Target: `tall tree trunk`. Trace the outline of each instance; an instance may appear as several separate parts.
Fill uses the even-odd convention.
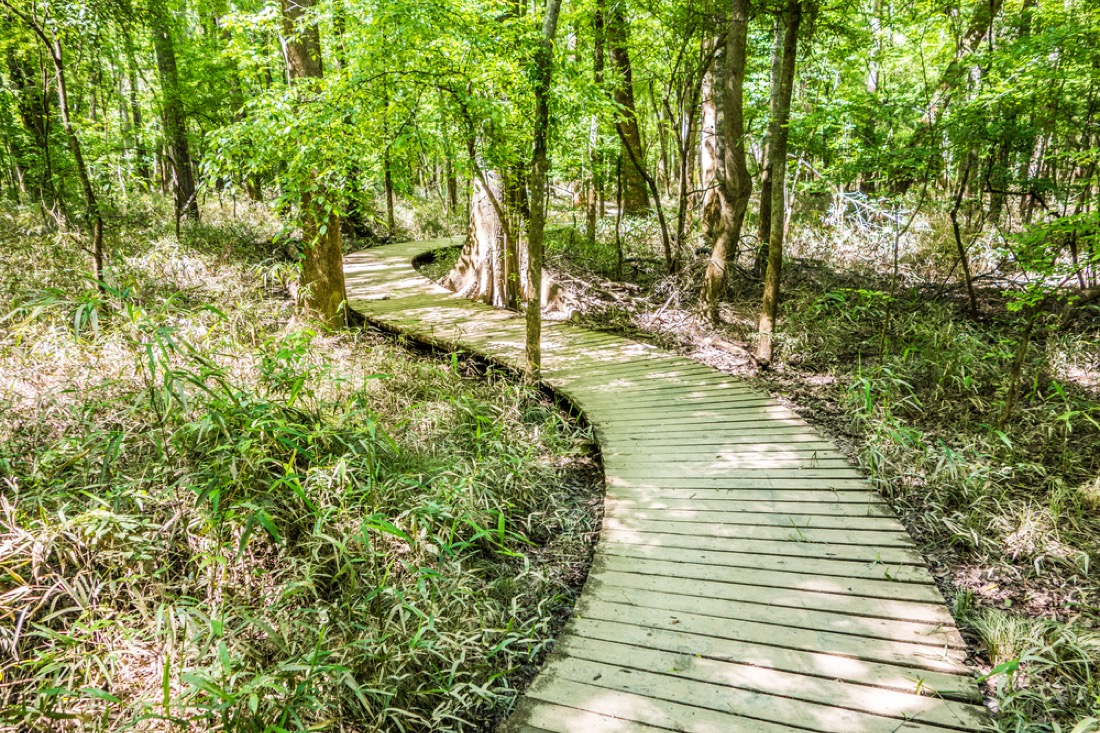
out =
[[[784,31],[782,22],[778,18],[774,26],[772,51],[770,67],[770,99],[769,124],[763,147],[763,160],[760,173],[760,194],[758,232],[758,249],[753,268],[754,274],[758,277],[762,277],[766,271],[772,221],[771,214],[773,198],[772,175],[772,143],[775,126],[773,122],[776,118],[777,112],[775,106],[780,96],[779,90],[782,71],[782,54]]]
[[[529,198],[531,212],[528,224],[528,288],[526,308],[526,377],[532,383],[539,381],[541,367],[541,332],[543,239],[546,216],[548,159],[549,99],[554,59],[554,40],[562,0],[547,0],[540,46],[535,57],[534,70],[535,122]]]
[[[977,0],[972,7],[970,20],[966,31],[957,41],[954,57],[941,76],[938,85],[932,94],[922,121],[926,127],[935,125],[946,108],[953,92],[966,77],[968,68],[964,62],[966,57],[977,49],[979,45],[991,32],[994,21],[1004,5],[1004,0]]]
[[[602,177],[601,172],[601,163],[598,145],[599,121],[597,115],[592,115],[589,134],[589,174],[587,183],[585,187],[585,239],[592,244],[596,241],[596,230],[599,212],[599,200],[602,196],[600,181]]]
[[[701,93],[700,148],[699,159],[702,194],[702,219],[704,240],[712,246],[718,234],[721,218],[721,154],[722,99],[723,71],[726,55],[722,38],[713,41],[718,48],[704,75]]]
[[[341,227],[339,217],[325,206],[323,189],[312,193],[304,193],[300,201],[303,236],[305,240],[303,260],[303,282],[307,307],[333,326],[346,323],[345,301],[346,295],[342,259]],[[282,0],[282,23],[286,41],[286,54],[289,78],[296,84],[308,79],[320,79],[323,75],[321,56],[320,35],[316,19],[310,16],[317,0]]]
[[[729,21],[723,79],[723,98],[724,108],[721,147],[722,151],[721,204],[721,222],[704,278],[701,297],[706,317],[712,322],[718,322],[718,303],[726,285],[729,252],[737,247],[752,188],[752,184],[747,167],[744,140],[743,90],[747,50],[747,33],[750,9],[748,0],[733,0]]]
[[[968,245],[964,242],[958,216],[973,164],[973,153],[967,153],[966,161],[954,199],[954,203],[949,215],[960,264],[962,268],[968,297],[968,311],[972,318],[978,316],[978,306],[972,278],[967,249]]]
[[[504,205],[502,215],[508,217],[507,236],[504,241],[505,302],[508,308],[518,310],[527,292],[528,283],[525,270],[527,250],[523,249],[522,234],[525,230],[525,223],[529,222],[531,214],[529,188],[530,177],[528,169],[518,163],[504,172]]]
[[[647,177],[644,170],[644,157],[634,95],[632,65],[628,50],[628,25],[623,0],[612,0],[609,8],[604,0],[598,0],[597,7],[605,21],[605,36],[611,63],[618,75],[613,94],[619,117],[618,127],[625,154],[624,169],[624,209],[626,213],[638,213],[647,209]]]
[[[796,63],[798,31],[803,11],[801,0],[790,0],[784,14],[785,25],[782,52],[782,62],[777,99],[772,102],[773,113],[770,152],[772,179],[769,246],[756,357],[759,364],[764,367],[771,365],[773,354],[773,335],[779,309],[781,272],[785,229],[785,210],[786,162],[788,142],[788,129]]]
[[[690,191],[694,167],[694,157],[692,153],[696,145],[697,125],[696,109],[700,107],[705,78],[711,66],[716,50],[703,44],[702,53],[703,57],[696,68],[685,77],[679,112],[681,121],[680,132],[676,134],[677,178],[677,215],[675,235],[676,248],[678,252],[684,252],[690,221]]]
[[[39,121],[33,88],[29,82],[31,76],[25,72],[23,59],[17,59],[13,47],[9,46],[6,50],[6,58],[10,82],[13,90],[17,109],[24,128],[29,137],[34,141],[40,152],[42,148],[38,132]],[[13,200],[18,203],[27,192],[27,181],[33,171],[37,168],[34,158],[27,149],[19,135],[15,134],[9,138],[13,187]],[[45,207],[45,182],[42,178],[37,195],[38,202]]]
[[[198,220],[199,214],[194,175],[179,82],[172,26],[162,0],[152,0],[149,7],[152,35],[163,99],[163,114],[168,154],[172,169],[177,221],[184,215],[193,220]]]
[[[395,214],[395,199],[391,167],[392,167],[388,146],[383,156],[384,174],[384,190],[386,202],[387,230],[387,238],[392,241],[396,235]]]
[[[105,262],[103,243],[104,224],[97,197],[83,155],[82,146],[70,116],[67,85],[66,81],[62,47],[59,39],[54,37],[52,47],[52,54],[57,80],[58,101],[62,122],[74,160],[84,195],[86,207],[86,216],[90,225],[95,276],[101,290],[105,287],[103,282]]]
[[[589,155],[590,177],[586,210],[586,239],[590,242],[596,242],[596,229],[598,218],[603,214],[603,163],[599,147],[599,136],[600,122],[597,114],[591,117],[589,136]],[[605,24],[602,3],[598,3],[593,18],[593,72],[594,82],[598,88],[604,84],[605,56]]]
[[[868,68],[865,87],[868,96],[874,108],[877,108],[877,98],[879,93],[882,44],[882,0],[872,0],[869,17],[872,40],[868,58]],[[859,135],[865,150],[877,151],[879,147],[876,140],[876,125],[877,119],[875,115],[868,115],[862,124]],[[866,171],[861,170],[859,174],[859,190],[866,194],[874,194],[876,186],[875,180],[867,175]]]
[[[450,151],[445,158],[445,173],[444,173],[446,192],[446,207],[448,214],[454,212],[457,208],[458,183]]]
[[[386,206],[387,239],[392,240],[395,235],[394,194],[392,172],[391,147],[392,143],[389,121],[390,105],[390,94],[387,80],[383,77],[382,121],[384,146],[383,153],[383,181]]]
[[[125,37],[125,43],[127,55],[127,69],[128,99],[131,121],[131,133],[135,162],[135,171],[143,181],[148,181],[152,178],[148,154],[144,140],[144,123],[138,93],[138,65],[131,35],[127,30]]]

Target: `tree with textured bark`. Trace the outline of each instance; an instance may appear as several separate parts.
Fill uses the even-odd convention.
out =
[[[526,201],[526,192],[519,196],[514,178],[511,182],[499,172],[484,165],[477,149],[477,124],[465,93],[455,95],[465,132],[465,143],[468,162],[473,174],[473,183],[467,239],[456,265],[443,281],[444,285],[465,297],[509,309],[518,309],[524,292],[520,261],[519,230],[512,212]]]
[[[346,298],[342,257],[342,242],[339,216],[325,193],[324,187],[314,184],[303,187],[300,200],[300,221],[305,244],[302,266],[302,283],[305,290],[305,302],[308,308],[330,324],[342,324],[346,322],[345,304]],[[323,76],[320,36],[317,20],[314,14],[315,0],[282,0],[282,22],[286,43],[286,55],[289,80],[301,88],[304,96],[310,80],[320,80]]]
[[[747,167],[744,139],[743,91],[747,53],[747,35],[750,8],[748,0],[733,0],[729,18],[722,78],[723,123],[721,127],[719,193],[720,216],[718,229],[704,277],[701,298],[703,314],[712,322],[718,322],[718,302],[726,286],[728,263],[731,251],[736,251],[753,185]]]
[[[612,93],[618,116],[617,126],[624,152],[623,187],[623,208],[626,213],[640,213],[648,208],[647,184],[646,175],[643,167],[645,158],[643,149],[635,99],[633,72],[629,49],[629,32],[624,0],[597,0],[597,12],[602,20],[603,36],[611,66],[616,75]]]
[[[535,56],[534,67],[535,122],[531,175],[529,180],[531,213],[528,225],[528,292],[526,306],[526,376],[532,383],[538,380],[541,368],[541,299],[543,256],[543,238],[546,218],[548,157],[549,99],[554,57],[554,40],[562,0],[547,0],[541,40]]]
[[[768,367],[773,360],[773,337],[779,309],[781,273],[785,232],[785,215],[786,165],[790,112],[796,64],[798,32],[803,12],[802,0],[790,0],[783,14],[783,38],[778,88],[773,88],[769,137],[769,157],[771,172],[771,188],[770,233],[761,314],[759,320],[756,359],[761,366]]]
[[[767,267],[772,218],[771,213],[773,199],[772,172],[772,138],[774,127],[771,123],[775,113],[772,107],[762,148],[763,152],[760,170],[760,194],[758,214],[758,246],[753,266],[753,274],[758,277],[763,277]],[[777,18],[772,33],[773,37],[769,76],[770,101],[779,100],[779,89],[782,72],[782,54],[784,30],[782,22]]]
[[[172,21],[163,0],[152,0],[149,5],[149,18],[161,90],[163,119],[169,163],[172,174],[172,186],[175,202],[177,223],[182,216],[198,221],[199,213],[194,172],[191,155],[178,71]]]

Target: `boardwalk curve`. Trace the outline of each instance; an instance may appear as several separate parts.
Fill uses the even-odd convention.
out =
[[[885,503],[833,445],[794,413],[733,377],[645,344],[564,324],[546,324],[543,344],[544,382],[585,411],[601,447],[606,475],[605,518],[593,565],[575,611],[550,658],[502,729],[506,733],[639,733],[658,730],[704,733],[976,731],[989,723],[973,678],[965,664],[965,645],[916,546]],[[374,324],[436,346],[467,349],[514,368],[523,364],[524,324],[522,316],[461,299],[415,272],[414,259],[456,240],[437,240],[376,247],[344,258],[349,306]]]

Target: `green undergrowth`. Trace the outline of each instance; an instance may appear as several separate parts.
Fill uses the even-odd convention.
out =
[[[1041,317],[1023,362],[1017,406],[1007,415],[1004,406],[1012,387],[1011,368],[1020,340],[1021,319],[996,307],[998,295],[991,292],[983,320],[966,318],[958,304],[936,298],[937,293],[910,289],[895,296],[873,287],[840,287],[817,276],[796,283],[786,305],[783,344],[785,359],[798,365],[771,385],[817,380],[827,386],[808,390],[840,407],[840,430],[852,436],[858,458],[925,550],[953,603],[959,622],[979,647],[999,715],[998,726],[1003,731],[1050,731],[1084,725],[1100,715],[1100,587],[1095,576],[1100,556],[1100,400],[1096,380],[1100,370],[1099,314],[1083,311],[1071,328],[1059,328],[1055,312]]]
[[[0,238],[6,242],[0,277],[0,612],[0,730],[470,731],[491,729],[546,651],[585,571],[595,525],[595,473],[586,430],[567,420],[548,399],[504,375],[461,358],[424,358],[365,330],[327,333],[297,317],[287,296],[288,265],[271,257],[264,213],[208,207],[201,225],[185,226],[180,244],[158,210],[139,210],[112,229],[113,271],[101,293],[88,278],[86,256],[65,236],[43,230],[26,212],[0,211]]]
[[[422,261],[418,263],[418,270],[427,277],[433,280],[438,281],[445,277],[454,267],[461,254],[462,246],[448,247],[434,251]]]

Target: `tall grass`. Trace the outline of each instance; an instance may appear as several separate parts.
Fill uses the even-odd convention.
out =
[[[85,277],[82,254],[56,234],[35,230],[24,212],[0,212],[0,238],[15,243],[1,264],[0,423],[0,725],[25,730],[191,730],[258,731],[483,730],[507,710],[517,689],[545,651],[584,571],[595,522],[591,460],[583,456],[589,437],[539,395],[460,359],[421,358],[365,332],[325,333],[298,318],[285,294],[287,267],[270,255],[262,212],[237,213],[215,207],[177,243],[155,211],[138,212],[118,228],[113,274],[102,293]]]
[[[1018,324],[1003,310],[978,323],[962,316],[957,305],[921,290],[904,290],[893,296],[869,279],[855,283],[816,264],[813,277],[792,284],[784,328],[786,353],[799,355],[799,371],[829,374],[833,388],[826,396],[840,405],[840,427],[854,438],[858,458],[916,536],[956,608],[958,620],[984,657],[989,694],[999,712],[998,727],[1005,731],[1093,730],[1091,721],[1100,717],[1100,633],[1096,632],[1100,591],[1094,572],[1100,552],[1100,517],[1097,513],[1097,478],[1100,474],[1100,395],[1086,377],[1100,366],[1100,346],[1088,319],[1077,332],[1057,329],[1057,314],[1045,315],[1024,363],[1020,403],[1008,421],[1001,423],[1018,337]]]

